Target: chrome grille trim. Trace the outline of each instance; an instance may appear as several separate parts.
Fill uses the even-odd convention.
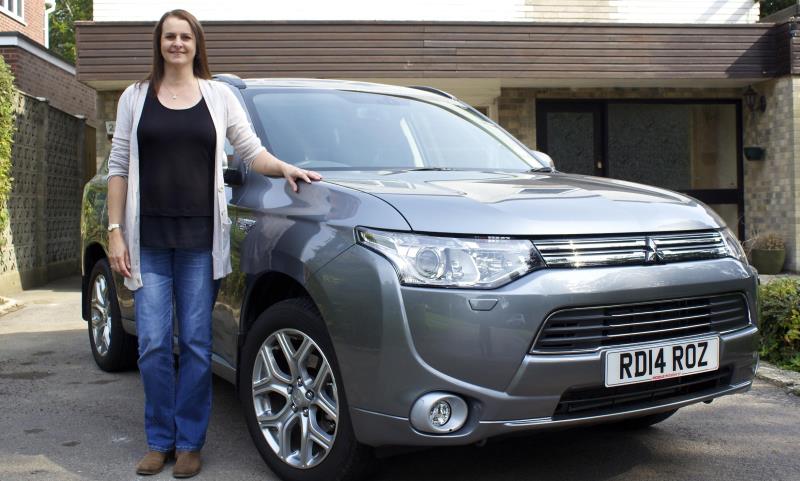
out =
[[[533,242],[548,267],[584,267],[666,263],[727,257],[728,252],[721,233],[717,231],[691,232],[693,233],[641,235],[618,237],[548,239],[534,240]]]
[[[594,352],[605,348],[646,343],[702,334],[722,334],[742,329],[752,324],[747,300],[741,292],[711,296],[674,299],[636,303],[561,309],[550,314],[543,323],[530,350],[530,354],[572,354]]]

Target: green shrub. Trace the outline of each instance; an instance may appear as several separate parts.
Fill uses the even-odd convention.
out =
[[[800,280],[788,278],[780,278],[759,287],[759,298],[761,338],[761,355],[763,359],[783,367],[800,371]]]
[[[14,129],[14,103],[17,93],[13,83],[13,75],[4,60],[0,55],[0,247],[6,242],[2,235],[8,222],[7,200],[12,188],[11,167],[11,157]]]
[[[759,0],[760,6],[760,17],[762,18],[771,14],[791,6],[797,3],[797,0]]]

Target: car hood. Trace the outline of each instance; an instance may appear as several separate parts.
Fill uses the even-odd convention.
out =
[[[702,203],[688,196],[662,189],[618,180],[559,173],[537,173],[466,171],[348,171],[344,172],[323,172],[326,181],[372,194],[389,203],[403,215],[413,230],[422,232],[464,234],[511,235],[525,236],[669,232],[720,228],[725,223]]]

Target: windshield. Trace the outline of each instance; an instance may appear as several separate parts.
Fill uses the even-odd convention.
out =
[[[385,94],[319,89],[248,89],[243,92],[259,136],[270,151],[280,159],[304,168],[323,170],[332,169],[451,169],[528,170],[541,167],[525,147],[488,120],[466,108],[445,102],[437,103]]]

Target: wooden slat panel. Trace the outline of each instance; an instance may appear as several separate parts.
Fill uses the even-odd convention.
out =
[[[792,69],[800,69],[800,44],[796,45],[788,27],[761,24],[745,25],[651,25],[499,23],[449,22],[206,22],[205,28],[209,44],[209,59],[215,71],[226,71],[245,76],[379,77],[450,76],[459,78],[510,77],[553,78],[683,78],[767,78]],[[147,74],[150,63],[152,23],[106,23],[78,22],[78,76],[82,81],[137,79]]]
[[[630,34],[651,35],[655,34],[672,35],[744,35],[749,34],[760,35],[766,33],[773,27],[769,24],[717,25],[704,25],[682,26],[677,25],[611,24],[605,24],[551,23],[502,24],[476,25],[469,26],[462,24],[458,25],[450,24],[430,24],[425,27],[425,32],[470,32],[481,33],[497,31],[522,32],[541,34]]]
[[[625,65],[628,69],[650,65],[670,65],[683,68],[694,65],[701,66],[714,65],[715,69],[736,65],[745,68],[749,67],[760,72],[764,64],[758,59],[750,59],[740,60],[735,58],[719,59],[712,63],[705,57],[688,58],[684,57],[654,57],[643,60],[637,57],[575,57],[569,58],[553,57],[451,57],[436,56],[432,57],[410,56],[378,56],[352,55],[350,56],[316,56],[299,58],[295,56],[266,56],[261,59],[265,64],[291,64],[296,65],[325,63],[388,63],[400,61],[409,64],[420,64],[428,62],[444,64],[452,63],[465,65],[478,64],[521,64],[534,66],[539,65],[567,65],[575,67],[576,62],[582,64]],[[248,64],[251,57],[232,56],[214,59],[213,65],[227,69]],[[85,58],[81,61],[83,66],[105,66],[108,62],[104,57]],[[150,56],[134,56],[129,58],[127,63],[131,65],[150,65]]]
[[[620,49],[653,50],[667,49],[672,50],[735,50],[750,49],[771,50],[771,43],[768,38],[757,42],[747,43],[719,42],[709,43],[698,42],[694,43],[650,42],[574,42],[567,40],[556,42],[540,42],[530,41],[526,42],[514,41],[503,42],[475,41],[445,41],[425,40],[425,46],[435,48],[523,48],[528,49],[543,50],[555,47],[562,49],[574,49],[587,50],[587,46],[591,45],[591,49]]]

